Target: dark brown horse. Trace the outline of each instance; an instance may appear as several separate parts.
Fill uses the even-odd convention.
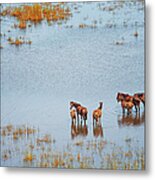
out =
[[[136,93],[135,92],[134,97],[137,98],[143,103],[143,104],[145,108],[145,93]]]
[[[128,95],[129,97],[129,94],[122,93],[118,92],[116,98],[118,103],[119,102],[122,100],[125,100]]]
[[[103,102],[101,102],[100,101],[99,106],[96,110],[94,110],[92,115],[93,119],[93,123],[94,125],[94,121],[95,119],[97,123],[98,122],[101,120],[102,112]]]

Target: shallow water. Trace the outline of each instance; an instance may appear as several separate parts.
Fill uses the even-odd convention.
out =
[[[110,5],[114,2],[109,2],[99,3],[97,2],[93,3],[78,3],[75,5],[70,4],[74,15],[67,22],[60,25],[55,24],[50,26],[45,22],[25,30],[11,29],[11,33],[7,33],[7,37],[2,37],[1,42],[4,47],[1,52],[1,126],[8,124],[18,125],[23,124],[29,124],[39,128],[44,133],[51,134],[56,140],[56,147],[58,150],[63,149],[66,144],[78,139],[89,140],[101,138],[108,142],[112,142],[126,149],[125,138],[132,139],[134,147],[144,147],[144,109],[142,104],[140,118],[136,116],[134,109],[131,117],[123,117],[120,105],[116,101],[116,94],[118,91],[133,94],[136,92],[144,92],[144,11],[142,2],[127,2],[123,3],[123,7],[118,8],[114,11],[107,11],[99,10],[99,5],[105,7]],[[87,107],[89,111],[87,125],[82,127],[84,130],[73,138],[75,126],[71,122],[69,111],[69,101],[76,101]],[[102,124],[96,131],[100,131],[98,135],[93,135],[92,115],[92,111],[97,108],[100,101],[104,102]],[[11,36],[15,37],[22,35],[32,40],[32,45],[23,45],[19,47],[11,46],[6,42],[6,38]],[[2,17],[1,25],[1,31],[6,32],[15,21],[15,18],[6,17]],[[97,28],[78,28],[80,23],[84,23],[91,24],[93,19],[102,22],[97,24]],[[80,13],[74,12],[74,6],[79,6]],[[137,38],[132,34],[137,30],[139,34]],[[116,41],[122,41],[123,45],[116,45]],[[109,28],[109,24],[116,25]],[[74,26],[71,28],[66,28],[70,25]],[[109,149],[105,147],[105,153]],[[84,21],[84,17],[89,18]]]

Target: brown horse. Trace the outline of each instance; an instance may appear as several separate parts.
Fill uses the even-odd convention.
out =
[[[123,113],[124,114],[125,113],[125,109],[127,109],[127,114],[130,114],[132,111],[132,109],[134,105],[132,101],[129,101],[121,100],[121,105]]]
[[[88,112],[86,107],[82,107],[81,111],[81,115],[84,120],[87,120],[87,116]]]
[[[72,121],[75,121],[76,123],[76,110],[74,109],[73,108],[70,112],[70,114]]]
[[[74,106],[75,107],[77,114],[77,119],[79,119],[79,115],[81,114],[81,104],[71,101],[70,104],[70,108],[71,110]]]
[[[117,95],[116,100],[117,98],[117,102],[120,102],[121,100],[125,100],[128,95],[129,97],[129,94],[122,93],[118,92]]]
[[[81,106],[81,104],[77,103],[72,101],[71,103],[70,101],[70,108],[71,110],[74,106],[75,107],[77,114],[77,119],[79,119],[79,114],[81,116],[81,120],[84,119],[82,120],[87,120],[87,117],[88,111],[86,107]]]
[[[140,112],[140,99],[134,96],[132,96],[128,94],[127,94],[125,98],[125,99],[128,103],[129,101],[133,103],[136,110],[136,112]]]
[[[134,104],[136,111],[137,113],[137,111],[140,112],[140,99],[134,96],[133,95],[133,100],[132,100]]]
[[[120,93],[121,92],[118,93],[116,98],[118,102],[122,101],[131,102],[133,103],[137,113],[138,110],[140,113],[140,102],[139,98],[132,96],[128,94]]]
[[[137,98],[143,103],[143,104],[145,108],[145,93],[136,93],[135,92],[134,97]]]
[[[93,111],[93,123],[94,125],[94,120],[96,120],[96,122],[100,122],[98,121],[101,120],[102,112],[103,102],[101,102],[100,101],[99,106],[96,110]]]

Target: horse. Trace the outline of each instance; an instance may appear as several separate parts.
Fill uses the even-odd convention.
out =
[[[133,95],[133,100],[132,100],[134,104],[136,111],[137,113],[137,111],[140,112],[140,99],[134,96]]]
[[[70,114],[72,121],[75,121],[76,123],[76,110],[75,109],[71,109]]]
[[[77,119],[79,119],[79,115],[81,114],[81,108],[82,110],[81,105],[81,104],[71,101],[70,104],[70,109],[72,109],[74,107],[76,110],[77,115]]]
[[[84,119],[82,120],[87,120],[87,117],[88,111],[86,107],[81,106],[81,104],[71,101],[70,104],[70,108],[71,110],[74,106],[75,108],[77,113],[77,117],[79,120],[79,114],[81,116],[81,120]]]
[[[135,92],[134,97],[137,98],[143,103],[143,104],[145,108],[145,93],[136,93]]]
[[[122,93],[118,92],[116,98],[117,102],[120,102],[121,100],[125,100],[128,95],[128,99],[129,98],[129,94]]]
[[[129,115],[132,111],[132,107],[133,109],[134,103],[131,101],[121,100],[121,105],[123,113],[124,114],[125,113],[125,109],[127,109],[127,114]]]
[[[120,91],[117,95],[116,100],[117,98],[117,102],[124,101],[128,102],[132,102],[133,103],[137,113],[138,110],[140,113],[140,102],[139,98],[138,98],[134,96],[128,95],[130,94],[120,93]]]
[[[102,112],[103,102],[101,102],[100,101],[99,106],[96,110],[93,111],[93,116],[92,114],[93,118],[93,123],[94,125],[94,120],[96,120],[96,122],[100,122],[98,121],[101,120]]]
[[[82,118],[86,121],[87,120],[87,116],[88,112],[86,107],[82,107],[81,112],[81,114]]]

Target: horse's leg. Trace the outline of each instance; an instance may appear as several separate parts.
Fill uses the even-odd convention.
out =
[[[77,111],[77,119],[79,122],[79,113]]]
[[[132,108],[129,108],[129,114],[133,113],[132,112]]]
[[[81,123],[82,125],[83,118],[82,113],[81,116]]]
[[[98,126],[100,123],[100,117],[98,117]]]
[[[76,118],[74,118],[75,123],[76,125]]]
[[[86,114],[84,118],[85,126],[86,124],[87,118]]]
[[[128,109],[127,111],[127,115],[130,115],[130,111]]]
[[[84,125],[86,125],[86,120],[84,120]]]
[[[125,109],[126,108],[122,107],[123,116],[125,113]]]
[[[137,114],[137,105],[135,105],[136,112]]]
[[[85,120],[87,120],[87,114],[85,114]]]
[[[99,123],[101,124],[101,116],[99,119]]]
[[[139,113],[136,114],[136,119],[140,119],[140,110]]]
[[[82,127],[82,122],[83,122],[81,118],[81,125]]]
[[[145,109],[145,101],[142,101],[144,107]]]
[[[128,107],[127,109],[127,115],[131,114],[130,113],[130,109]]]
[[[79,126],[79,118],[77,121],[77,126]]]
[[[140,112],[140,103],[138,107],[139,109],[139,114]]]
[[[97,117],[96,121],[96,125],[98,125],[99,121],[99,117]]]

